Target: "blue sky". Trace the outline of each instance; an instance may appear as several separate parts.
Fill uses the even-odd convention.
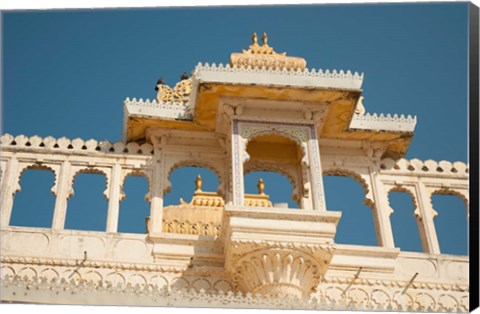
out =
[[[172,86],[179,80],[182,72],[191,72],[198,62],[228,63],[231,52],[239,52],[249,45],[252,32],[268,32],[270,45],[277,51],[305,58],[309,68],[340,69],[364,72],[364,104],[368,112],[416,114],[418,121],[414,137],[405,158],[459,161],[467,162],[467,3],[438,3],[425,4],[274,6],[231,8],[224,7],[169,9],[50,11],[4,13],[2,17],[3,65],[2,133],[33,135],[118,141],[122,138],[123,101],[126,97],[155,98],[154,85],[161,76]],[[344,211],[336,240],[341,243],[376,244],[371,210],[362,204],[363,192],[357,182],[344,178],[325,178],[327,209]],[[39,225],[49,227],[54,200],[48,192],[53,182],[48,173],[32,171],[22,177],[22,191],[17,194],[11,222],[18,225]],[[107,203],[101,195],[105,187],[104,177],[94,175],[81,175],[75,182],[75,196],[70,199],[66,227],[72,228],[104,230]],[[433,203],[439,214],[436,220],[442,251],[466,255],[466,214],[462,200],[451,197],[434,196]],[[148,187],[142,178],[129,178],[125,185],[126,198],[121,205],[120,230],[126,232],[142,232],[149,205],[142,199]],[[392,193],[391,202],[395,212],[392,219],[396,244],[405,250],[421,250],[411,203],[406,196]],[[166,204],[175,204],[180,197],[189,200],[194,188],[193,179],[199,171],[204,177],[205,190],[216,190],[215,175],[204,170],[180,169],[172,174],[173,191],[165,198]],[[290,188],[287,180],[279,175],[252,174],[247,176],[247,192],[254,192],[258,176],[264,177],[267,191],[275,202],[287,202]],[[448,222],[452,226],[453,240],[447,229]],[[351,197],[342,197],[347,192]]]

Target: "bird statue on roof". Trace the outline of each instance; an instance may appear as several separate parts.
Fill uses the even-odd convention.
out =
[[[158,79],[156,84],[155,89],[157,92],[159,89],[159,85],[164,85],[165,83],[164,79],[163,78],[159,78],[161,79]]]
[[[185,80],[189,78],[189,75],[185,72],[183,72],[181,76],[181,80]]]

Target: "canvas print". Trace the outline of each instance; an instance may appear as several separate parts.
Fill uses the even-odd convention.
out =
[[[469,259],[468,252],[469,192],[467,153],[468,63],[468,3],[360,4],[21,11],[2,12],[3,89],[1,151],[1,302],[12,303],[338,310],[358,311],[463,312],[469,311]]]

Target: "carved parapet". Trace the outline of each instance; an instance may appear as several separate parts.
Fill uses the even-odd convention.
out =
[[[365,114],[355,114],[353,117],[349,129],[368,130],[377,130],[399,132],[413,132],[417,121],[415,116],[413,117],[409,115],[406,117],[403,115],[398,116],[397,114],[392,115],[388,114],[384,115],[384,114],[377,115],[376,113],[371,114],[367,113]]]
[[[169,101],[163,100],[153,100],[145,99],[147,100],[132,98],[134,99],[127,98],[124,102],[124,106],[126,118],[131,117],[154,117],[166,119],[170,119],[191,120],[192,118],[191,110],[188,102],[184,102],[184,99],[178,99],[176,98]]]
[[[245,201],[244,202],[245,206],[258,207],[272,207],[272,204],[270,200],[268,195],[247,194],[243,197],[245,197]]]
[[[200,82],[221,82],[238,84],[244,82],[249,82],[259,84],[264,84],[265,79],[276,85],[283,85],[308,87],[312,88],[321,87],[337,88],[360,89],[363,82],[364,74],[362,73],[341,70],[339,71],[335,70],[309,69],[308,68],[295,70],[292,68],[288,70],[285,68],[266,68],[265,66],[249,65],[248,66],[242,65],[218,64],[199,63],[195,68],[192,78],[194,84]],[[292,80],[294,76],[296,80]]]
[[[170,233],[218,236],[221,226],[221,219],[224,206],[224,199],[216,193],[212,192],[205,192],[201,191],[201,182],[197,179],[198,185],[190,204],[180,199],[180,205],[174,206],[168,206],[163,209],[163,218],[162,225],[163,232]]]
[[[14,136],[10,134],[3,134],[0,138],[0,144],[3,151],[24,151],[41,153],[71,155],[77,154],[82,155],[104,156],[105,154],[142,155],[150,156],[154,153],[152,145],[148,143],[140,144],[135,142],[125,143],[121,142],[97,141],[93,139],[85,140],[77,138],[71,140],[65,137],[62,137],[57,139],[49,136],[44,138],[37,136],[33,136],[29,137],[24,135],[20,135]]]
[[[424,176],[444,176],[464,178],[468,178],[469,165],[459,161],[454,162],[444,161],[440,161],[428,160],[424,161],[417,159],[408,160],[403,158],[398,160],[394,160],[389,158],[381,159],[381,174],[402,174],[406,173]]]
[[[279,297],[306,297],[312,293],[320,282],[321,275],[326,272],[334,251],[333,240],[340,214],[335,212],[302,212],[275,208],[255,209],[244,207],[227,205],[225,210],[221,237],[225,244],[225,268],[231,274],[235,288],[245,293],[256,293]]]
[[[211,222],[205,222],[203,221],[191,222],[187,220],[185,221],[180,221],[175,219],[171,221],[163,220],[162,223],[163,228],[163,232],[169,233],[186,234],[199,235],[203,235],[218,236],[222,225]]]
[[[187,203],[181,199],[180,202],[183,205],[197,206],[216,207],[222,207],[224,206],[224,202],[223,198],[216,193],[210,192],[205,192],[201,191],[199,192],[195,192],[191,202]]]

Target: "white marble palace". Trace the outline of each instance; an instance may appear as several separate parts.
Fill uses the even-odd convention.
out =
[[[264,33],[260,41],[255,33],[251,45],[243,52],[231,54],[229,65],[198,64],[190,77],[185,77],[172,88],[159,81],[156,100],[125,99],[123,142],[112,143],[103,141],[3,134],[1,139],[1,301],[19,303],[216,307],[237,308],[274,308],[468,312],[468,256],[448,255],[440,252],[434,221],[437,214],[430,200],[434,193],[460,196],[468,209],[468,165],[461,162],[407,160],[403,158],[411,142],[416,122],[416,117],[366,113],[362,101],[363,74],[340,71],[308,69],[304,59],[275,52]],[[372,210],[378,246],[337,244],[334,239],[343,212],[326,208],[323,181],[324,175],[347,176],[359,182],[365,193],[365,202]],[[20,189],[20,176],[30,168],[53,171],[55,203],[51,228],[11,227],[10,222],[15,195]],[[76,175],[81,173],[101,173],[108,179],[104,196],[109,200],[105,232],[65,230],[65,221]],[[150,211],[145,234],[118,233],[119,205],[124,196],[123,183],[128,176],[143,176],[148,178]],[[392,191],[408,192],[413,199],[423,252],[406,252],[396,247],[390,219],[392,212],[387,195]],[[196,189],[190,202],[181,201],[176,206],[163,206],[164,197],[170,190],[169,176],[175,169],[186,166],[207,167],[219,177],[217,191],[203,191],[201,176],[195,181]],[[284,204],[272,204],[262,181],[258,182],[258,194],[245,194],[244,175],[257,170],[276,172],[288,177],[293,186],[292,198],[300,209],[289,208]]]

